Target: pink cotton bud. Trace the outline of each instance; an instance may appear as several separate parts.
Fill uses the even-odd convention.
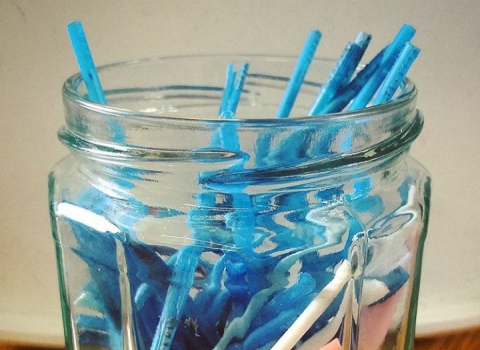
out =
[[[335,339],[329,343],[325,346],[318,350],[342,350],[342,347],[338,339]]]

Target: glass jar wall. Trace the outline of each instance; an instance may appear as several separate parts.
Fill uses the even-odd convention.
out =
[[[430,184],[429,174],[407,154],[410,146],[420,132],[424,120],[416,108],[416,88],[407,80],[395,101],[349,113],[304,117],[334,62],[315,60],[289,119],[275,119],[274,114],[296,60],[276,57],[211,57],[166,58],[112,65],[99,69],[109,105],[89,103],[81,77],[73,76],[63,85],[66,123],[58,134],[72,154],[60,162],[49,176],[50,207],[57,257],[67,349],[150,349],[155,350],[286,349],[316,350],[338,337],[344,349],[412,349],[422,252],[426,232],[429,206]],[[218,119],[218,113],[227,63],[249,61],[250,71],[235,119]]]

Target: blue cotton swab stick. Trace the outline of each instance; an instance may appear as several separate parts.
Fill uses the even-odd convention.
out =
[[[313,59],[316,49],[321,38],[321,33],[317,30],[310,31],[310,33],[305,43],[304,47],[298,60],[280,104],[276,116],[278,118],[287,118],[292,110],[294,103],[305,77],[311,62]]]
[[[357,36],[354,43],[360,47],[360,53],[356,56],[354,57],[355,61],[350,65],[350,69],[345,76],[345,79],[341,86],[342,88],[346,86],[351,80],[351,79],[357,68],[367,48],[370,43],[372,36],[369,34],[362,32],[360,32]]]
[[[235,114],[240,100],[240,96],[242,92],[248,72],[249,66],[247,63],[242,64],[235,77],[235,79],[232,92],[228,102],[227,112],[230,112],[229,118],[232,118]]]
[[[179,280],[172,282],[168,289],[164,307],[158,324],[157,325],[150,349],[153,350],[166,350],[170,349],[172,342],[185,308],[187,298],[189,297],[189,291],[193,283],[195,271],[202,249],[193,245],[184,248],[179,251],[173,270],[173,276]],[[224,93],[220,110],[220,118],[234,118],[247,75],[249,65],[244,63],[236,74],[231,63],[227,68],[227,75]],[[234,125],[226,125],[221,127],[220,138],[222,141],[222,146],[228,149],[232,148],[239,149],[238,136]],[[200,199],[200,206],[206,204]],[[191,226],[194,230],[195,226]]]
[[[388,47],[386,54],[382,63],[386,61],[392,56],[397,56],[407,42],[409,42],[414,36],[416,32],[415,28],[408,24],[404,24],[392,42]]]
[[[407,42],[411,40],[415,34],[415,30],[411,25],[405,24],[402,27],[391,44],[387,47],[378,70],[365,84],[353,101],[348,110],[353,110],[365,108],[372,98],[379,87],[382,83],[395,61],[400,52]]]
[[[360,51],[358,55],[354,57],[355,61],[350,65],[350,69],[345,76],[344,82],[342,83],[341,88],[343,88],[350,83],[351,79],[355,72],[360,62],[363,57],[366,50],[371,41],[372,37],[371,35],[364,32],[358,33],[354,43],[360,47]]]
[[[349,74],[349,79],[345,81],[342,87],[344,87],[350,82],[351,78],[355,72],[363,57],[371,41],[372,37],[371,35],[363,32],[359,32],[357,36],[354,43],[358,45],[360,47],[361,51],[361,52],[358,58],[357,59],[356,57],[357,61],[354,68],[352,65],[352,70]]]
[[[384,49],[371,60],[370,63],[365,66],[348,85],[341,89],[339,91],[335,97],[325,108],[321,113],[334,113],[341,112],[362,88],[367,81],[374,75],[377,69],[381,62],[385,49]]]
[[[221,112],[218,118],[225,119],[234,119],[236,111],[237,110],[241,94],[247,77],[249,65],[245,63],[241,65],[239,70],[236,74],[233,68],[233,64],[228,65],[227,72],[226,83],[222,100]],[[239,150],[239,143],[238,134],[236,130],[236,126],[233,124],[223,124],[220,128],[220,132],[218,132],[213,136],[212,141],[213,144],[220,142],[221,147],[233,151]]]
[[[302,50],[281,101],[276,114],[276,118],[288,118],[289,115],[293,107],[294,102],[300,90],[309,67],[313,59],[316,49],[321,38],[321,33],[317,30],[315,30],[310,32]],[[260,165],[261,161],[268,152],[273,138],[273,133],[268,131],[261,135],[257,143],[256,154],[257,164]]]
[[[357,36],[354,43],[350,43],[345,49],[335,66],[332,72],[313,105],[308,113],[309,116],[325,113],[321,108],[326,108],[327,104],[334,98],[340,88],[344,88],[350,81],[368,46],[371,40],[371,35],[363,32],[360,32]]]
[[[92,56],[81,22],[75,21],[68,24],[67,28],[80,70],[81,74],[86,86],[88,94],[88,99],[93,102],[103,104],[107,103]],[[126,137],[122,126],[113,118],[107,118],[108,122],[108,127],[112,133],[112,141],[117,142],[124,142]]]
[[[88,97],[90,101],[103,104],[107,102],[105,97],[92,56],[81,22],[75,21],[68,24],[67,27],[68,33],[70,37],[73,49],[75,53],[82,76],[85,82],[88,93]]]
[[[233,88],[236,74],[234,70],[233,62],[227,65],[225,81],[225,85],[223,91],[221,102],[218,114],[219,118],[223,118],[228,119],[229,117],[227,113],[228,107],[229,102]],[[221,139],[222,133],[220,132],[212,134],[211,143],[212,146],[216,146],[221,143]]]
[[[337,62],[333,70],[314,103],[308,113],[308,116],[317,115],[323,113],[323,110],[335,95],[338,90],[344,83],[349,81],[356,67],[361,56],[362,51],[359,45],[352,43],[350,43],[346,48]]]
[[[419,54],[420,53],[420,49],[411,44],[407,43],[398,58],[394,65],[388,74],[377,95],[374,101],[374,105],[378,104],[385,103],[391,100],[395,93],[398,88],[404,79],[408,71]]]
[[[221,116],[227,111],[228,105],[232,90],[233,90],[233,86],[235,78],[234,65],[230,63],[227,67],[225,86],[220,107],[219,114]]]
[[[360,52],[358,56],[359,57],[355,56],[355,59],[354,64],[352,64],[350,68],[352,70],[347,73],[344,81],[342,85],[342,87],[346,86],[350,81],[362,59],[366,50],[367,50],[368,46],[370,43],[372,36],[369,34],[363,32],[359,32],[357,36],[354,43],[360,47]]]
[[[193,245],[186,247],[178,252],[178,256],[173,269],[172,282],[168,289],[160,319],[157,325],[150,349],[153,350],[169,350],[171,345],[186,305],[186,301],[189,296],[189,291],[194,279],[194,275],[201,252],[201,248]]]
[[[360,32],[359,34],[358,32],[356,39],[355,38],[355,43],[360,46],[360,47],[363,51],[364,52],[367,48],[372,38],[372,36],[371,35],[364,32]]]

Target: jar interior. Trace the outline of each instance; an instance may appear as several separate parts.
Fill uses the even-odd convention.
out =
[[[245,62],[249,63],[249,71],[241,97],[240,106],[235,118],[239,120],[275,119],[275,114],[297,61],[292,57],[281,58],[257,56],[200,56],[198,57],[174,57],[132,62],[125,64],[116,64],[99,68],[99,76],[104,88],[109,107],[117,108],[151,116],[165,116],[191,119],[218,120],[219,108],[224,88],[227,64],[233,63],[236,67]],[[305,117],[324,83],[333,69],[335,61],[320,59],[313,62],[293,106],[290,118]],[[83,98],[87,98],[88,94],[82,79],[78,76],[73,79],[71,88]],[[413,83],[406,81],[395,95],[394,100],[405,97],[414,90]]]

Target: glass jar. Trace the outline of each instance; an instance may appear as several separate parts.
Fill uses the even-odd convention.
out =
[[[423,118],[416,108],[416,88],[409,80],[393,102],[357,111],[310,117],[304,117],[335,62],[324,60],[314,61],[289,119],[273,118],[296,60],[292,58],[207,56],[166,58],[110,65],[98,69],[109,105],[89,103],[83,79],[77,74],[66,81],[63,90],[66,122],[58,136],[72,153],[58,164],[49,176],[49,201],[57,258],[66,343],[68,349],[231,350],[235,349],[316,350],[337,337],[345,349],[412,349],[422,254],[429,210],[430,180],[428,172],[407,154],[411,145],[422,129]],[[235,119],[218,119],[218,114],[227,63],[249,61],[250,69]]]

